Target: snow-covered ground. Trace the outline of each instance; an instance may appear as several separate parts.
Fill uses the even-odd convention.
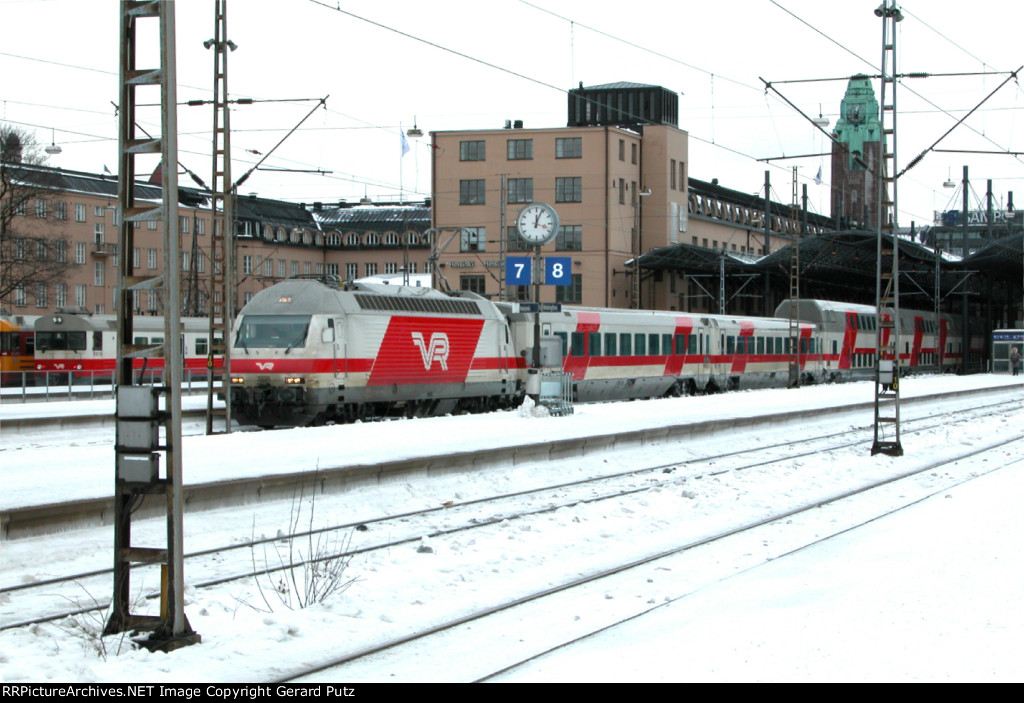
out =
[[[1017,463],[827,542],[703,585],[687,597],[503,677],[520,681],[835,680],[1021,680],[1024,676],[1024,522],[1017,504],[1024,488],[1024,465]],[[830,490],[985,444],[988,437],[1019,436],[1024,394],[1002,421],[985,420],[904,439],[905,457],[870,456],[864,448],[851,450],[830,467],[799,462],[735,482],[708,480],[654,489],[611,507],[579,505],[530,522],[510,521],[483,533],[433,543],[432,554],[402,549],[354,560],[349,568],[357,583],[328,602],[302,610],[267,609],[252,583],[187,593],[187,615],[204,643],[166,655],[122,648],[108,637],[105,656],[98,654],[86,620],[0,632],[0,681],[9,682],[124,682],[259,681],[280,676],[318,658],[326,644],[391,636],[448,613],[507,596],[534,576],[556,582],[564,575],[582,572],[698,530],[710,531],[785,501],[809,500]],[[513,413],[187,438],[183,449],[186,483],[394,457],[517,443],[524,437],[544,439],[677,422],[756,415],[773,410],[871,401],[870,383],[582,407],[571,417],[549,418]],[[91,445],[89,434],[68,438],[68,446],[32,448],[33,442],[2,430],[0,508],[110,494],[114,457],[110,445]],[[534,481],[534,468],[513,468],[360,488],[316,507],[348,519],[395,509],[432,506]],[[110,563],[111,530],[85,530],[0,545],[4,581],[41,578],[30,557],[94,554],[98,567]],[[289,506],[186,514],[186,552],[203,539],[240,540],[286,527]],[[805,428],[775,427],[683,446],[646,447],[643,453],[682,462],[715,444],[756,445]],[[1005,375],[908,379],[901,395],[988,385],[1022,385]],[[693,574],[666,571],[650,585],[637,586],[637,597],[663,598]],[[627,461],[611,454],[566,461],[557,470],[568,477]],[[0,421],[30,412],[63,412],[69,404],[26,405],[0,405]],[[823,419],[837,433],[872,422],[870,409],[857,418]],[[413,675],[383,667],[358,674],[362,680],[396,681]],[[446,661],[431,662],[432,676],[445,681]],[[978,459],[969,471],[986,475],[991,461]],[[1024,448],[1011,444],[1002,454],[1024,458]],[[595,606],[581,604],[578,618],[586,619]]]

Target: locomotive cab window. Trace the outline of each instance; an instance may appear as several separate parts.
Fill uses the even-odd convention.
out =
[[[244,315],[241,320],[236,338],[236,345],[245,348],[282,348],[288,350],[305,346],[307,334],[311,319],[311,315]]]
[[[82,351],[86,350],[86,334],[84,331],[74,332],[57,332],[41,331],[36,333],[36,345],[38,350],[44,352],[50,350],[61,350]]]

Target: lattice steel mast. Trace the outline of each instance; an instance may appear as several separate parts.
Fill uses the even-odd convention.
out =
[[[883,43],[880,98],[882,134],[882,156],[877,180],[878,194],[878,229],[876,269],[876,307],[877,311],[873,455],[880,453],[896,456],[903,454],[900,438],[899,377],[899,261],[897,227],[897,170],[896,48],[895,25],[904,18],[893,0],[885,0],[874,12],[883,20]]]
[[[184,615],[182,500],[181,407],[182,355],[180,275],[181,249],[179,240],[174,2],[122,0],[120,7],[119,197],[119,261],[116,441],[115,448],[115,539],[114,584],[111,611],[104,635],[134,630],[152,631],[147,647],[168,650],[200,641]],[[131,544],[131,517],[141,501],[161,494],[166,499],[167,541],[165,548],[137,547]],[[135,224],[144,221],[163,221],[164,274],[160,276],[136,276],[132,256]],[[143,291],[160,296],[165,324],[162,344],[136,346],[133,334],[133,296]],[[159,615],[137,615],[129,612],[131,569],[151,565],[161,566],[161,601]],[[137,156],[161,156],[161,202],[136,203],[134,189]],[[159,92],[161,137],[137,136],[136,111],[141,102],[136,92]],[[135,64],[143,44],[139,36],[153,37],[152,33],[138,31],[140,23],[158,20],[159,67],[141,69]],[[134,359],[164,358],[163,386],[142,386],[145,367],[137,380],[133,368]],[[160,476],[159,450],[164,452],[164,477]],[[162,424],[164,432],[163,445],[159,431]]]

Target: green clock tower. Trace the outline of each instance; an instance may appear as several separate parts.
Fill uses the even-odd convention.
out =
[[[839,229],[872,229],[877,227],[878,209],[878,180],[883,163],[884,136],[879,118],[879,106],[869,76],[859,75],[851,78],[841,105],[841,113],[833,133],[831,188],[832,216],[837,220]]]

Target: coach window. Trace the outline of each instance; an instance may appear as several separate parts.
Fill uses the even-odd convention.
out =
[[[619,338],[620,354],[624,356],[632,356],[632,344],[631,346],[632,336],[630,333],[620,333]]]
[[[606,356],[617,356],[617,344],[616,346],[617,337],[615,333],[605,333],[604,338],[604,351]]]
[[[728,336],[726,339],[726,353],[730,355],[735,353],[735,336]]]
[[[589,346],[589,356],[601,356],[601,333],[594,333],[589,333],[589,338],[588,342]]]
[[[201,337],[196,338],[195,345],[195,352],[197,356],[203,356],[207,354],[208,350],[208,342],[207,338]]]
[[[757,337],[757,354],[762,355],[765,353],[765,337]]]
[[[577,357],[584,356],[584,334],[581,332],[573,332],[571,335],[571,356]]]
[[[636,333],[634,341],[635,346],[634,351],[635,355],[640,356],[646,356],[646,336],[641,333]]]
[[[655,334],[648,334],[648,350],[650,354],[655,355],[659,354],[659,335]]]
[[[561,349],[561,355],[563,358],[567,356],[568,352],[568,347],[567,334],[563,332],[555,332],[554,335],[560,339]]]

